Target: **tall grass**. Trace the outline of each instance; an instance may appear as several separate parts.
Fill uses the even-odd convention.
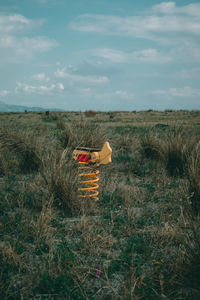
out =
[[[190,144],[186,144],[185,140],[186,137],[184,133],[176,129],[174,130],[170,130],[167,134],[165,142],[163,144],[162,150],[164,154],[165,161],[167,173],[171,176],[182,176],[184,175],[186,171],[187,165],[188,152],[190,147]]]
[[[160,159],[164,158],[164,155],[162,147],[161,141],[156,135],[151,132],[148,132],[148,133],[140,137],[140,150],[145,157],[147,158],[160,160]]]
[[[187,175],[188,179],[188,190],[190,195],[190,199],[193,212],[196,215],[200,214],[200,142],[197,142],[196,144],[190,153],[188,159],[188,163],[187,167],[188,171]]]
[[[40,143],[37,141],[36,136],[32,136],[32,134],[30,133],[7,131],[5,131],[0,133],[0,137],[1,147],[2,150],[6,151],[6,150],[18,156],[20,164],[19,165],[21,172],[26,173],[34,172],[39,170],[42,166],[42,162],[39,150],[40,150]]]
[[[140,128],[137,132],[130,125],[127,130],[117,131],[103,120],[108,120],[108,114],[102,112],[97,119],[85,117],[84,113],[69,113],[67,116],[55,113],[55,117],[46,116],[47,122],[41,121],[41,115],[33,114],[26,120],[27,114],[19,118],[16,114],[2,120],[7,124],[7,129],[1,130],[0,142],[0,294],[2,299],[72,299],[76,300],[91,299],[167,299],[198,300],[200,293],[200,265],[199,261],[200,253],[199,218],[200,146],[198,138],[198,127],[191,135],[189,129],[183,130],[168,127],[164,129],[156,126],[145,135],[148,130],[140,123],[145,114],[137,112]],[[73,148],[79,146],[101,148],[108,136],[112,149],[112,165],[100,166],[99,202],[80,199],[77,194],[78,176],[78,163],[72,159]],[[127,122],[136,117],[135,113],[118,113],[118,121],[124,130],[125,117]],[[159,112],[145,112],[146,118],[155,117]],[[18,132],[12,127],[12,119],[17,119]],[[28,170],[23,166],[24,162],[31,162]],[[173,111],[173,119],[177,115]]]
[[[144,136],[141,137],[140,142],[141,151],[143,155],[147,158],[156,160],[161,161],[164,165],[167,172],[169,176],[178,176],[182,177],[188,174],[188,165],[191,158],[189,155],[197,142],[196,136],[187,136],[186,132],[179,128],[172,128],[161,134],[157,134],[153,132],[149,132]]]
[[[72,215],[76,213],[80,212],[80,203],[78,202],[77,189],[77,181],[78,177],[77,172],[77,166],[73,163],[72,158],[72,154],[67,150],[62,151],[64,152],[50,154],[48,158],[44,163],[45,167],[42,175],[49,190],[50,198],[53,197],[53,203],[60,209],[64,210],[67,215]]]
[[[106,140],[106,134],[104,130],[103,130],[101,126],[94,123],[91,123],[85,119],[84,115],[81,115],[80,119],[75,120],[70,124],[66,123],[63,119],[59,120],[56,124],[57,129],[59,129],[58,138],[63,148],[67,147],[72,149],[78,146],[82,146],[94,148],[101,148]]]

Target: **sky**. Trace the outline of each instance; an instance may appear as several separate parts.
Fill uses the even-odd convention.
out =
[[[69,111],[102,110],[102,111],[119,110],[127,111],[142,110],[188,109],[193,110],[200,109],[200,0],[187,1],[183,0],[172,1],[144,0],[137,1],[133,0],[0,0],[0,100],[7,104],[29,106],[35,106],[45,108],[58,108]]]

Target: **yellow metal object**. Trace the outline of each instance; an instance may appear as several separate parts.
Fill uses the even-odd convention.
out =
[[[110,146],[109,142],[105,142],[103,147],[101,150],[92,148],[77,147],[73,152],[73,157],[75,160],[82,161],[80,156],[85,157],[86,162],[102,164],[107,164],[111,163],[111,156],[112,150]]]
[[[99,192],[97,190],[99,186],[97,183],[99,181],[99,177],[97,175],[99,174],[99,170],[98,170],[94,168],[98,166],[101,164],[107,164],[111,163],[111,156],[112,150],[109,144],[109,142],[106,142],[101,150],[94,148],[77,147],[73,152],[73,158],[78,161],[79,165],[79,170],[91,171],[88,173],[84,172],[78,175],[81,177],[85,177],[88,179],[80,181],[81,184],[87,185],[87,187],[82,187],[78,189],[79,191],[86,192],[86,194],[85,195],[81,195],[78,197],[85,198],[92,198],[96,200],[97,201],[99,200],[97,196],[98,196]]]
[[[99,177],[97,175],[99,174],[99,170],[97,170],[91,167],[87,166],[89,164],[85,162],[79,162],[80,166],[79,165],[79,170],[90,170],[90,173],[80,173],[79,176],[82,177],[91,178],[88,180],[83,180],[79,182],[82,184],[83,184],[91,186],[92,187],[88,187],[78,188],[78,191],[89,192],[89,194],[81,195],[79,195],[79,197],[84,198],[92,198],[96,201],[98,201],[100,199],[97,197],[99,193],[97,190],[99,186],[97,183],[99,181]]]

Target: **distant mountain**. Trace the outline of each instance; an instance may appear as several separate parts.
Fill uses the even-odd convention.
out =
[[[33,111],[41,111],[52,110],[57,111],[61,109],[52,109],[37,107],[29,107],[17,105],[9,105],[1,101],[0,102],[0,112],[16,112]]]

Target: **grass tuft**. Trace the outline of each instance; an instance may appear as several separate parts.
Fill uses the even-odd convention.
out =
[[[19,132],[20,133],[9,131],[11,132],[1,132],[0,135],[1,148],[17,155],[19,160],[19,167],[22,173],[28,173],[35,172],[39,171],[39,170],[42,165],[42,161],[40,157],[40,154],[38,150],[38,144],[36,140],[36,137],[31,135],[31,133],[27,133]]]
[[[180,130],[170,130],[167,134],[165,142],[163,144],[163,151],[165,160],[166,168],[167,171],[170,176],[182,176],[185,174],[187,165],[188,150],[188,146],[185,142],[185,140],[184,133],[180,132],[178,131]]]
[[[188,190],[189,192],[192,209],[194,214],[196,215],[200,214],[200,142],[198,142],[193,149],[189,156],[188,161],[188,168],[187,166],[188,171],[187,175],[188,179]]]
[[[45,163],[46,166],[42,175],[47,185],[50,194],[50,198],[53,197],[53,202],[56,207],[65,211],[69,216],[79,212],[80,207],[77,198],[77,182],[78,178],[77,173],[77,167],[75,166],[71,156],[68,150],[64,150],[62,153],[56,154],[52,154]]]
[[[199,187],[200,175],[199,112],[179,111],[159,112],[154,111],[144,112],[97,112],[99,117],[91,118],[80,112],[51,112],[46,116],[42,113],[19,113],[0,114],[0,278],[0,291],[1,299],[57,299],[61,300],[68,299],[80,300],[87,299],[142,299],[195,300],[200,299],[200,225],[200,191]],[[107,139],[110,143],[112,150],[112,164],[99,167],[99,201],[78,198],[78,163],[71,158],[74,148],[78,146],[101,148]],[[180,128],[179,123],[184,123],[184,128]],[[114,121],[109,116],[114,114]],[[28,172],[26,166],[25,161],[29,167]]]
[[[143,136],[140,137],[140,148],[142,153],[146,158],[151,159],[159,160],[164,157],[163,156],[163,155],[160,143],[162,142],[152,133],[149,132]]]

